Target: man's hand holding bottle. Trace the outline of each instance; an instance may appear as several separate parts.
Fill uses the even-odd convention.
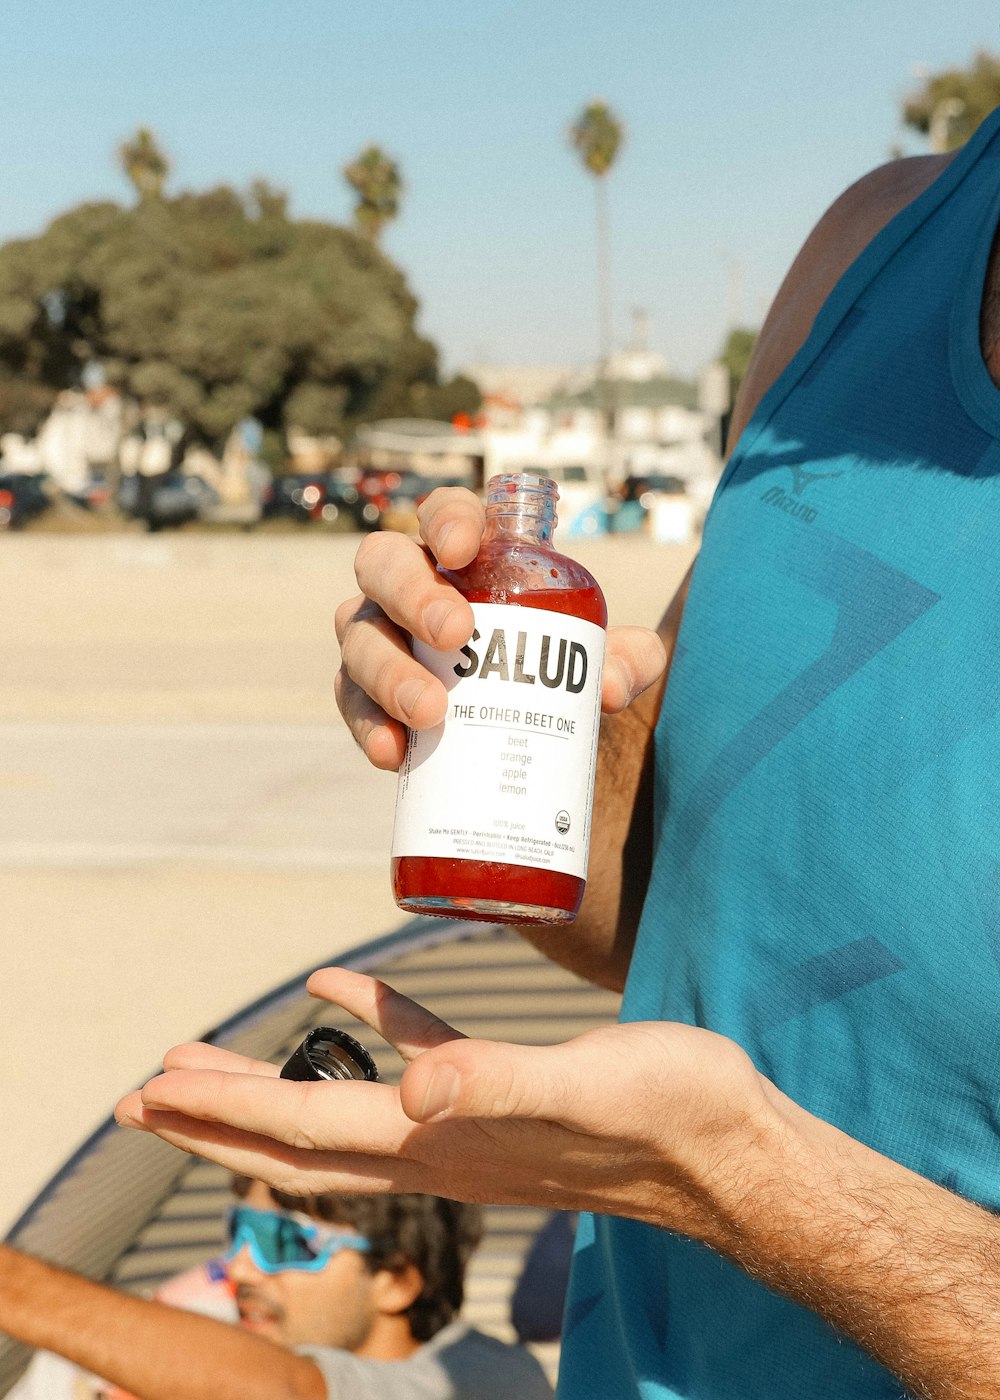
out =
[[[335,624],[341,649],[341,667],[335,682],[336,700],[346,723],[369,760],[379,769],[398,770],[404,756],[407,728],[425,729],[443,721],[448,699],[443,685],[413,658],[408,641],[412,636],[445,652],[463,646],[472,634],[473,620],[470,604],[437,572],[437,563],[448,569],[462,569],[476,557],[484,529],[484,505],[475,494],[462,488],[439,488],[419,507],[420,542],[392,532],[370,534],[360,545],[356,560],[356,574],[361,593],[338,607]],[[626,626],[609,628],[601,702],[606,713],[618,712],[661,677],[665,662],[664,648],[655,632],[645,628]]]

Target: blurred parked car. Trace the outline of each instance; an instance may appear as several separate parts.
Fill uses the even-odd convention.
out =
[[[364,515],[364,502],[356,485],[327,473],[294,473],[275,477],[264,502],[264,517],[292,519],[302,524],[317,522],[327,525],[337,524],[341,528],[356,529],[371,528]]]
[[[362,501],[361,514],[366,527],[370,529],[378,528],[384,515],[391,507],[394,493],[398,491],[403,481],[404,474],[394,470],[383,470],[368,468],[361,472],[357,481],[357,487]]]
[[[357,485],[363,499],[363,518],[367,528],[387,528],[415,531],[417,527],[416,509],[435,488],[446,486],[468,486],[469,482],[465,477],[433,476],[407,469],[399,470],[381,470],[369,468],[360,473]]]
[[[80,504],[91,510],[102,510],[108,507],[112,501],[113,489],[106,472],[92,472],[89,482],[85,487],[83,493],[75,498]]]
[[[38,474],[0,473],[0,529],[18,529],[48,509],[51,503],[51,496],[47,478]]]
[[[218,501],[217,493],[199,477],[174,469],[162,475],[152,490],[146,512],[142,513],[151,531],[182,525],[199,518]],[[136,474],[123,476],[118,495],[118,505],[122,512],[135,518],[140,518],[140,477]]]
[[[657,473],[653,473],[638,477],[630,478],[631,493],[647,510],[651,508],[659,497],[682,495],[686,494],[686,484],[684,480],[676,476]]]

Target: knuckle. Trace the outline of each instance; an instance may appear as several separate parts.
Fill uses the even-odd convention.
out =
[[[429,521],[437,511],[448,488],[435,487],[419,505],[417,511],[418,519],[422,522]]]
[[[425,499],[418,508],[417,515],[421,527],[428,529],[435,523],[442,523],[446,517],[465,517],[471,508],[478,508],[478,498],[465,487],[436,487]]]
[[[363,643],[363,639],[359,638],[356,630],[352,625],[348,625],[339,640],[342,669],[346,670],[348,675],[352,675],[352,661],[358,649]]]
[[[442,507],[462,498],[465,493],[463,489],[458,487],[439,486],[432,490],[422,503],[418,511],[427,517],[432,516]]]
[[[355,558],[355,574],[359,584],[366,593],[365,579],[381,576],[384,572],[388,557],[394,554],[398,546],[398,539],[388,532],[375,532],[365,536],[357,550]]]
[[[393,658],[388,658],[376,664],[365,684],[364,688],[368,694],[381,703],[392,697],[399,681],[399,667]]]
[[[360,680],[370,669],[371,657],[385,651],[380,641],[371,628],[358,626],[353,623],[346,628],[340,643],[340,651],[342,667],[353,680]],[[378,619],[372,619],[376,624],[376,632],[384,636],[387,629],[381,614]],[[367,619],[356,618],[355,623]],[[383,666],[390,662],[382,662]]]
[[[334,623],[337,640],[342,643],[345,633],[358,614],[363,602],[363,595],[358,595],[338,605],[334,615]]]
[[[293,1131],[289,1145],[295,1150],[314,1151],[320,1150],[321,1146],[314,1135],[301,1126],[297,1126]]]
[[[344,717],[352,738],[376,767],[382,767],[392,763],[391,757],[380,760],[368,752],[368,744],[372,734],[387,725],[392,726],[398,717],[391,705],[383,706],[372,685],[372,696],[358,688],[353,699],[345,699]]]
[[[498,1117],[524,1118],[533,1116],[537,1108],[537,1094],[530,1083],[526,1083],[512,1064],[506,1064],[500,1070],[492,1087],[492,1114]]]
[[[481,1116],[489,1119],[530,1118],[537,1114],[540,1102],[536,1075],[527,1073],[522,1057],[493,1053],[485,1060],[480,1051],[483,1042],[464,1040],[453,1045],[448,1054],[457,1067],[471,1099],[479,1108]]]
[[[334,695],[336,704],[341,715],[350,726],[351,720],[349,709],[350,683],[345,671],[341,668],[334,677]]]
[[[341,672],[349,677],[353,677],[352,660],[356,651],[356,638],[352,629],[348,628],[340,639]]]
[[[319,1096],[311,1092],[320,1086],[312,1083],[298,1082],[296,1088],[294,1112],[291,1116],[292,1127],[288,1137],[288,1145],[297,1150],[315,1151],[321,1147],[315,1127],[315,1123],[319,1115]]]

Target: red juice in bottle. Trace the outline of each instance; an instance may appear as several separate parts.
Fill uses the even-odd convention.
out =
[[[589,572],[551,547],[557,492],[555,483],[527,474],[499,476],[489,482],[485,532],[478,557],[462,571],[440,571],[471,603],[477,622],[467,646],[447,655],[415,642],[414,654],[443,681],[450,694],[445,722],[431,731],[411,732],[400,776],[393,844],[392,876],[395,901],[409,912],[478,920],[532,923],[569,923],[579,908],[585,884],[600,707],[600,690],[607,612],[602,592]]]

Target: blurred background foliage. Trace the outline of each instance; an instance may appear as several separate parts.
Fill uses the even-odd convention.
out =
[[[969,139],[981,123],[1000,103],[1000,56],[981,49],[966,66],[924,73],[918,87],[903,101],[903,123],[928,138],[932,150],[942,151],[955,149]]]
[[[150,128],[141,126],[117,151],[118,162],[136,191],[136,204],[84,203],[56,218],[42,234],[0,246],[0,423],[8,431],[34,435],[62,389],[79,385],[96,366],[105,382],[185,423],[188,437],[216,447],[241,419],[259,419],[270,456],[280,458],[287,428],[346,440],[360,424],[391,417],[448,419],[480,408],[479,390],[469,379],[442,377],[436,346],[416,329],[419,306],[402,273],[379,247],[380,233],[399,215],[405,184],[398,163],[379,146],[369,144],[341,172],[355,196],[353,228],[289,217],[287,193],[258,178],[246,191],[227,187],[170,195],[171,160]],[[962,67],[923,72],[901,104],[901,121],[936,150],[951,150],[965,141],[1000,102],[1000,55],[982,50]],[[595,182],[598,200],[598,292],[601,362],[611,351],[611,276],[606,181],[623,141],[623,126],[606,101],[593,100],[570,127],[570,140]],[[728,366],[734,394],[745,370],[755,332],[733,325],[719,357]]]
[[[750,359],[758,334],[756,329],[741,326],[731,328],[719,353],[719,359],[729,372],[730,382],[730,398],[734,400],[748,368]]]
[[[38,237],[17,240],[0,247],[0,419],[10,430],[32,434],[62,388],[79,383],[88,366],[99,365],[107,382],[183,420],[193,437],[216,445],[239,420],[255,416],[269,436],[294,426],[308,433],[347,436],[360,423],[386,417],[448,418],[479,407],[479,390],[466,378],[441,379],[436,347],[416,330],[419,306],[399,269],[378,249],[372,237],[328,223],[289,218],[285,193],[258,179],[245,194],[224,185],[201,193],[164,194],[170,163],[147,128],[119,148],[119,160],[138,192],[137,204],[85,203],[61,215]]]

